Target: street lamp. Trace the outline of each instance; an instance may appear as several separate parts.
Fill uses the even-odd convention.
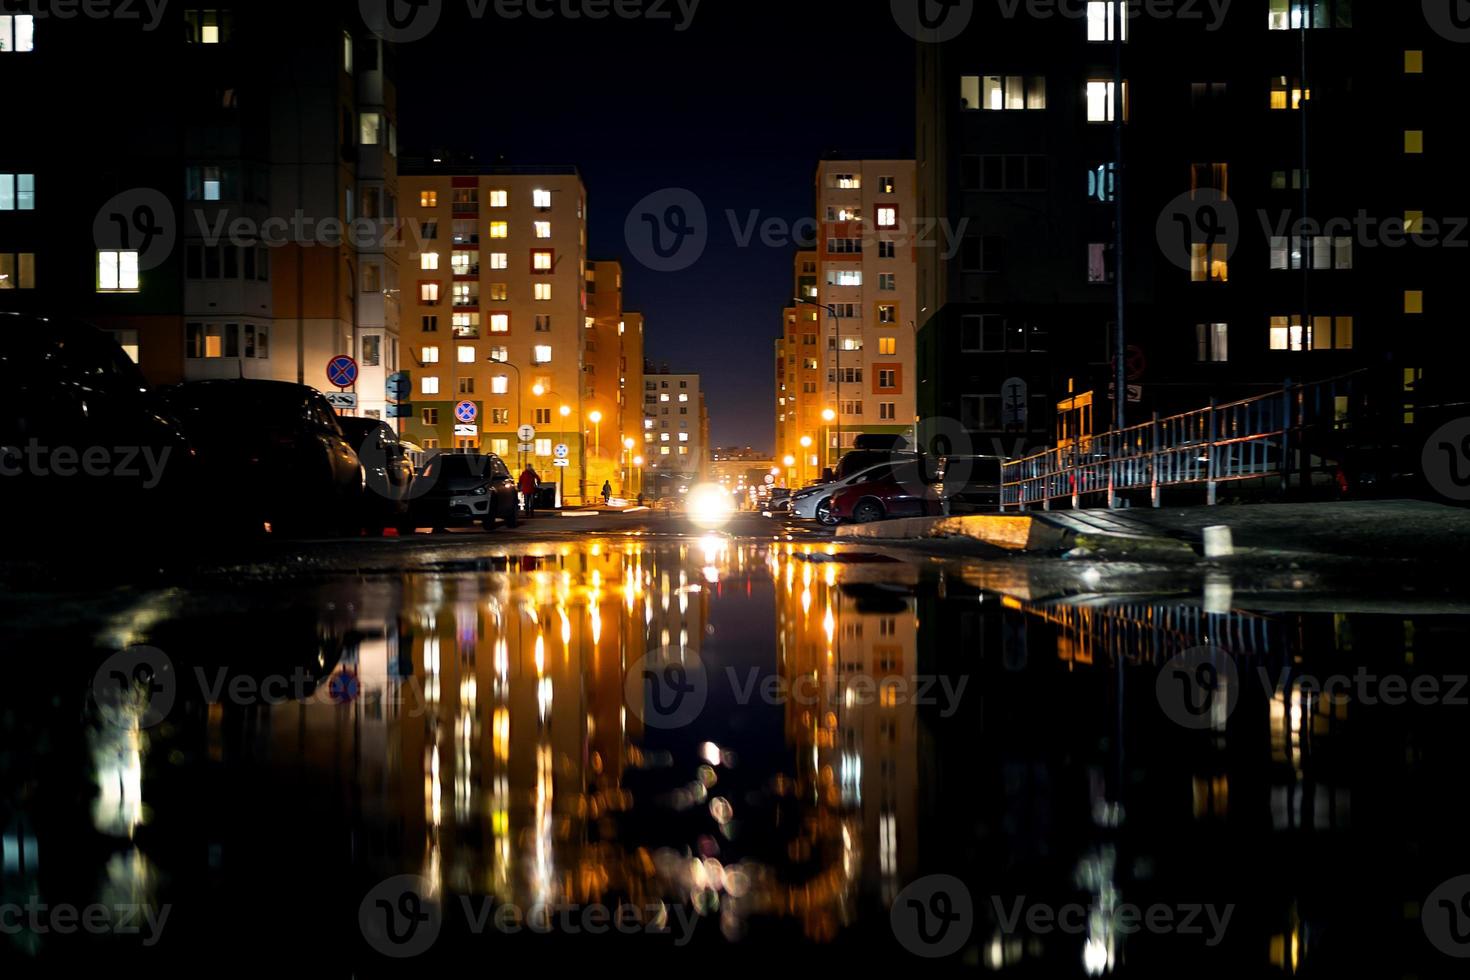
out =
[[[813,444],[813,439],[809,436],[802,436],[799,441],[804,451],[802,461],[802,482],[805,483],[805,479],[807,472],[807,467],[809,464],[810,454],[804,450],[810,450]]]
[[[597,410],[593,410],[588,416],[588,420],[593,423],[595,430],[594,457],[600,456],[600,425],[603,419],[603,414]]]

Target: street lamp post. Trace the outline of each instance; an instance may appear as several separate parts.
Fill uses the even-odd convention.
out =
[[[559,414],[562,421],[562,427],[558,434],[558,441],[564,441],[566,433],[566,421],[571,413],[571,408],[567,404],[562,404],[559,409]],[[560,396],[558,392],[539,383],[533,387],[532,392],[538,399],[549,395],[558,400]],[[559,471],[559,492],[563,505],[565,505],[565,471],[567,467],[556,467]]]
[[[806,482],[807,470],[810,462],[810,455],[809,451],[813,444],[813,440],[811,436],[802,436],[800,440],[800,444],[803,449],[802,464],[802,478],[803,486]]]
[[[516,399],[517,403],[516,414],[516,426],[517,430],[524,424],[521,377],[520,368],[506,360],[502,361],[492,357],[488,359],[491,363],[510,368],[516,372]],[[524,469],[525,463],[525,454],[518,449],[518,472]],[[517,433],[517,440],[518,446],[520,441]]]
[[[826,311],[833,325],[836,369],[836,398],[838,410],[835,414],[836,419],[837,453],[839,460],[841,455],[842,427],[840,411],[841,407],[842,375],[841,355],[842,351],[842,339],[840,333],[840,320],[833,305],[820,303],[810,300],[805,300],[798,297],[793,300],[798,304],[812,306]],[[824,446],[823,459],[827,457],[828,446]]]

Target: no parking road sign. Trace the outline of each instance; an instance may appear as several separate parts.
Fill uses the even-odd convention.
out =
[[[478,409],[474,402],[462,401],[455,407],[455,416],[458,421],[465,424],[470,424],[476,421],[478,414]]]
[[[355,386],[359,376],[359,367],[355,359],[347,355],[338,355],[329,361],[327,367],[327,376],[331,384],[341,389],[345,389]]]

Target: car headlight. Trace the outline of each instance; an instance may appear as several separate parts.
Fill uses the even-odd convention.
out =
[[[483,486],[478,487],[472,491],[472,495],[479,496],[484,496],[488,494],[491,487],[488,484]]]

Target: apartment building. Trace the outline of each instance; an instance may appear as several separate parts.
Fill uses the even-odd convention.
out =
[[[585,189],[573,167],[473,167],[450,161],[414,161],[399,173],[410,240],[404,251],[404,364],[412,385],[411,409],[403,421],[404,435],[426,449],[493,451],[515,467],[532,463],[545,479],[559,477],[569,498],[583,496],[599,427],[583,387],[588,325]],[[517,433],[522,424],[536,428],[530,451],[522,452]],[[557,445],[567,446],[567,467],[555,466]]]
[[[593,448],[587,480],[595,495],[608,482],[619,495],[630,496],[637,493],[635,460],[643,450],[643,419],[642,384],[644,319],[641,314],[623,309],[623,267],[616,261],[588,262],[586,276],[587,310],[586,362],[584,366],[584,396],[587,413],[599,419],[593,433]]]
[[[708,479],[709,465],[708,416],[699,374],[670,374],[666,368],[656,371],[645,367],[644,380],[644,428],[643,439],[647,488],[658,496],[668,496]]]
[[[232,9],[159,9],[163,23],[145,30],[148,18],[43,17],[5,13],[0,19],[0,87],[8,92],[45,91],[47,99],[14,99],[8,107],[8,132],[39,135],[0,144],[0,309],[76,316],[111,331],[153,383],[241,377],[303,382],[331,392],[325,368],[333,355],[352,354],[360,363],[359,411],[384,415],[386,376],[397,367],[397,103],[392,49],[363,26],[355,4],[333,3],[291,8],[291,31],[280,31],[282,5],[261,2]],[[46,114],[55,100],[94,105],[98,78],[126,78],[128,95],[89,115],[86,126],[58,127]],[[177,65],[186,63],[188,84],[180,84]]]
[[[1131,16],[1119,30],[1113,1],[1076,5],[1081,16],[1013,17],[985,8],[955,41],[919,44],[918,209],[966,226],[955,252],[923,251],[919,259],[920,415],[958,420],[978,451],[1012,454],[1054,443],[1059,404],[1090,405],[1093,432],[1109,427],[1118,353],[1126,368],[1125,416],[1132,423],[1303,381],[1367,370],[1362,409],[1413,421],[1416,412],[1453,399],[1466,340],[1453,323],[1464,289],[1449,217],[1462,211],[1451,170],[1449,93],[1461,89],[1466,69],[1457,45],[1431,25],[1417,5],[1268,0],[1194,18]],[[1122,133],[1114,132],[1115,58],[1122,58]]]
[[[912,436],[915,419],[915,380],[916,254],[935,245],[936,226],[915,212],[915,166],[912,160],[827,160],[819,164],[814,184],[820,238],[815,249],[795,256],[793,303],[782,311],[783,330],[778,349],[776,424],[777,457],[786,469],[788,484],[802,484],[819,477],[864,435]]]

